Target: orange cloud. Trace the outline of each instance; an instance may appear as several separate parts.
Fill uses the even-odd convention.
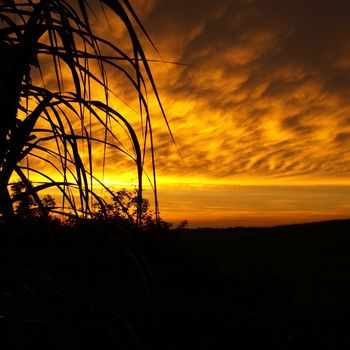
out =
[[[346,123],[349,114],[350,100],[346,98],[350,80],[350,68],[346,65],[347,29],[347,19],[344,15],[349,9],[350,5],[344,2],[337,2],[337,6],[329,6],[329,1],[311,1],[306,4],[300,1],[236,1],[202,2],[194,1],[186,5],[181,1],[176,2],[159,0],[144,20],[147,27],[167,60],[175,60],[186,63],[190,66],[168,66],[168,73],[157,65],[153,65],[167,110],[178,144],[182,160],[174,155],[170,140],[166,144],[164,132],[159,132],[158,163],[160,173],[165,176],[196,177],[205,175],[209,180],[253,178],[258,182],[289,178],[287,182],[317,181],[342,182],[349,183],[346,177],[350,169],[349,155],[345,148],[349,127]],[[176,165],[184,162],[186,169]]]

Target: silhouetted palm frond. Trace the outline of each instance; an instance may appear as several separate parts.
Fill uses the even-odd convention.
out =
[[[138,34],[150,40],[128,0],[103,0],[99,1],[83,0],[70,1],[60,0],[19,1],[3,0],[0,4],[0,109],[1,116],[0,131],[0,212],[4,220],[13,213],[8,186],[14,172],[22,178],[36,173],[47,185],[36,185],[31,188],[35,192],[55,186],[63,197],[62,208],[67,207],[77,215],[90,216],[93,197],[102,204],[103,200],[95,193],[93,183],[103,185],[103,181],[96,178],[94,166],[96,152],[102,161],[103,172],[108,151],[113,151],[120,156],[126,156],[134,162],[138,180],[139,203],[142,202],[142,176],[146,149],[150,148],[152,163],[154,187],[156,197],[155,171],[151,120],[147,100],[147,88],[152,90],[167,123],[152,74]],[[138,101],[139,127],[123,115],[122,111],[112,105],[111,100],[117,96],[108,85],[112,81],[120,80],[124,89],[132,90]],[[101,30],[100,14],[108,10],[109,21],[119,22],[118,28],[128,34],[118,42],[98,34]],[[67,213],[63,208],[62,213]]]

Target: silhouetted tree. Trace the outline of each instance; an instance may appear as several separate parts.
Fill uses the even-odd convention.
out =
[[[183,230],[182,231],[186,229],[188,226],[188,220],[182,220],[176,227],[175,229],[179,230]]]
[[[56,205],[54,198],[51,195],[47,194],[41,199],[41,204],[40,208],[38,204],[35,200],[29,188],[23,182],[19,181],[10,185],[12,198],[15,202],[15,207],[14,211],[16,216],[22,219],[27,220],[38,218],[42,217],[44,215],[48,215],[51,209],[54,209]]]
[[[138,202],[138,190],[136,189],[132,190],[122,189],[112,194],[110,202],[102,207],[97,202],[94,206],[94,210],[93,219],[103,223],[122,225],[131,228],[137,228],[137,218],[139,209]],[[149,200],[143,197],[142,199],[141,212],[141,227],[143,231],[168,231],[172,226],[172,224],[158,217],[152,212]],[[185,220],[176,227],[176,229],[184,229],[188,222]]]
[[[121,324],[134,342],[128,348],[139,349],[138,340],[129,324],[121,317],[102,316],[86,294],[86,266],[99,248],[101,257],[95,266],[89,265],[91,275],[108,253],[107,261],[114,261],[116,245],[122,246],[124,254],[128,256],[141,274],[146,287],[149,278],[145,266],[132,243],[125,244],[110,230],[86,222],[95,214],[93,205],[96,201],[104,213],[109,211],[108,203],[95,191],[103,187],[112,197],[116,195],[96,175],[94,157],[102,158],[102,173],[105,172],[106,156],[122,156],[132,161],[137,175],[137,197],[125,193],[113,199],[122,201],[126,211],[115,204],[112,209],[125,218],[129,215],[139,228],[149,207],[142,197],[144,163],[151,164],[151,175],[155,196],[155,212],[157,218],[158,208],[157,204],[152,126],[148,105],[148,97],[152,91],[166,120],[140,37],[150,41],[129,0],[30,0],[26,1],[0,0],[0,226],[6,228],[6,235],[0,235],[9,247],[2,247],[1,262],[5,259],[6,263],[0,266],[0,286],[6,286],[6,300],[2,298],[0,314],[5,313],[1,343],[4,348],[3,336],[10,332],[11,349],[59,347],[67,349],[91,347],[111,348],[103,345],[104,340],[115,348],[123,347],[116,335]],[[45,213],[55,204],[52,198],[38,195],[54,189],[62,195],[61,214],[74,217],[79,226],[64,231],[40,221],[35,227],[20,225],[16,217],[28,218]],[[111,75],[114,81],[122,81],[124,91],[133,92],[132,101],[136,100],[139,121],[137,125],[110,104],[113,93],[108,83]],[[117,30],[121,30],[123,40],[127,37],[127,47],[108,33],[108,38],[99,37],[101,18],[107,13],[109,18],[102,18],[104,23],[118,21]],[[32,324],[39,324],[40,330],[35,343],[25,344],[24,339],[32,338]],[[89,332],[99,334],[99,342],[92,345],[83,338],[91,339]],[[55,342],[38,342],[38,338],[45,338],[47,332],[54,334]],[[107,280],[116,279],[115,264],[105,264],[112,273]],[[88,236],[101,245],[88,250],[91,242]],[[14,174],[21,181],[11,189]],[[24,232],[40,234],[35,242],[33,235]],[[144,162],[149,155],[152,162]]]

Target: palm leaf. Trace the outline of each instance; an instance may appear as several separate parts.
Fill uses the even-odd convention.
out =
[[[8,72],[0,72],[0,103],[4,105],[2,113],[4,121],[0,128],[0,194],[5,192],[15,169],[25,169],[29,172],[40,174],[52,184],[58,182],[63,195],[63,208],[66,201],[74,212],[89,215],[92,199],[104,203],[94,191],[93,184],[96,180],[93,174],[93,148],[95,144],[103,144],[103,163],[105,164],[106,151],[108,146],[116,151],[116,155],[130,157],[134,162],[138,179],[139,207],[142,202],[142,180],[148,139],[150,140],[152,171],[153,175],[152,184],[155,193],[156,213],[158,208],[154,148],[151,120],[147,102],[147,85],[149,84],[158,102],[166,124],[172,136],[147,59],[135,26],[140,28],[145,40],[154,45],[129,2],[124,0],[101,0],[123,24],[128,32],[133,52],[132,56],[125,53],[121,46],[95,34],[89,19],[94,16],[92,3],[87,0],[77,0],[73,3],[62,0],[41,0],[37,2],[18,3],[14,1],[0,1],[0,46],[0,59],[12,63]],[[122,75],[131,85],[138,97],[140,118],[142,129],[141,135],[137,135],[134,127],[121,112],[111,107],[109,93],[116,95],[108,86],[108,75],[111,69]],[[30,166],[17,166],[19,162],[32,157],[41,159],[58,172],[63,179],[51,178],[41,171]],[[45,81],[42,61],[46,56],[53,63],[56,89],[49,88]],[[118,124],[126,134],[132,147],[132,152],[120,141],[120,137],[111,127],[112,122]],[[104,93],[104,101],[99,101],[92,98],[92,84],[101,88]],[[104,131],[102,138],[93,136],[92,122],[97,122]],[[69,178],[73,179],[79,195],[79,206],[72,196]],[[69,68],[69,80],[75,90],[65,91],[67,78],[63,73],[63,65]],[[9,216],[9,205],[1,201],[0,212],[3,217]],[[32,76],[36,66],[42,84],[33,82]],[[10,91],[2,91],[9,81],[13,82]],[[17,116],[19,111],[26,115],[19,120]],[[36,186],[37,191],[49,188],[44,186]],[[76,121],[80,122],[80,131],[76,129]],[[47,127],[36,127],[43,122]],[[82,156],[87,148],[87,159]],[[89,114],[89,121],[85,120],[85,114]],[[137,219],[140,224],[141,211]],[[11,98],[5,101],[10,92]],[[103,184],[103,179],[97,182]],[[98,69],[91,69],[92,65]],[[33,106],[32,111],[28,107]],[[36,152],[42,152],[43,156]]]

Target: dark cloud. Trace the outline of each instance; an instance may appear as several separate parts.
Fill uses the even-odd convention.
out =
[[[335,138],[335,142],[342,144],[342,145],[346,143],[347,145],[350,141],[350,132],[341,132],[337,134]]]

